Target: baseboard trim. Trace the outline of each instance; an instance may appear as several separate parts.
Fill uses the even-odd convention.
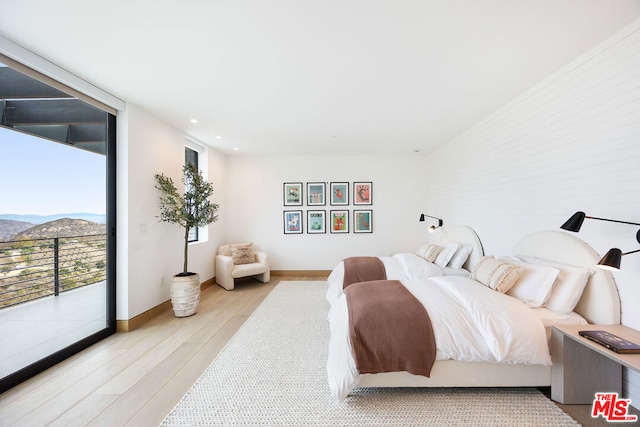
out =
[[[332,270],[271,270],[271,276],[288,277],[295,276],[316,277],[324,277],[324,278],[328,277]]]
[[[128,320],[116,320],[116,332],[129,332],[139,327],[143,324],[155,317],[167,311],[172,309],[171,301],[168,300],[132,318]],[[215,284],[215,277],[201,283],[201,291],[207,289]]]

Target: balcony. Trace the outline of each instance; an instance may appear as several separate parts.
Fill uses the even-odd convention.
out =
[[[0,242],[0,379],[14,372],[106,327],[107,321],[106,256],[106,235],[93,235]]]
[[[57,296],[49,296],[25,303],[6,308],[0,309],[0,379],[89,335],[104,329],[107,325],[106,282],[103,281],[62,293]]]

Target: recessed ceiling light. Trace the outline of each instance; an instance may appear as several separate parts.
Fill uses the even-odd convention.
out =
[[[238,147],[234,147],[233,151],[234,150],[235,151],[239,151],[239,148]]]
[[[194,123],[198,123],[197,119],[191,119],[190,122],[196,124]]]
[[[216,139],[222,139],[222,137],[218,135],[217,137],[216,135]]]

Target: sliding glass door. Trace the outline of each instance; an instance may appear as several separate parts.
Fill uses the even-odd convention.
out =
[[[0,64],[0,101],[2,108],[0,123],[0,244],[0,393],[114,332],[115,331],[115,116],[88,103],[10,67]]]

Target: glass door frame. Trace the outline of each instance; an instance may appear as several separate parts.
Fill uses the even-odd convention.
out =
[[[105,328],[87,336],[74,343],[51,354],[0,379],[0,393],[4,392],[85,349],[111,335],[116,332],[116,211],[116,116],[107,112],[106,193],[107,200],[106,211],[106,240],[107,244],[106,281],[106,323]]]

